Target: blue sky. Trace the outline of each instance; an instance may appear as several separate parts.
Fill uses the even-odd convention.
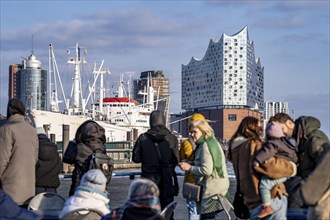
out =
[[[247,25],[250,39],[254,42],[256,57],[260,57],[262,65],[265,69],[264,77],[265,101],[287,101],[297,117],[301,115],[311,115],[321,119],[322,128],[329,136],[329,99],[329,59],[330,48],[329,43],[330,9],[328,0],[300,1],[166,1],[14,1],[6,1],[0,0],[1,7],[0,77],[0,112],[5,113],[8,90],[8,66],[14,63],[21,63],[23,57],[29,56],[31,52],[31,36],[34,36],[34,53],[43,63],[43,69],[48,69],[48,44],[53,43],[59,65],[65,62],[66,50],[78,42],[88,50],[87,60],[91,66],[96,62],[100,63],[103,58],[113,74],[111,80],[116,81],[120,72],[134,71],[133,79],[139,77],[139,72],[147,70],[163,70],[166,76],[170,78],[172,96],[171,101],[171,112],[181,112],[181,65],[189,63],[191,57],[203,58],[210,39],[219,39],[223,33],[233,35]]]

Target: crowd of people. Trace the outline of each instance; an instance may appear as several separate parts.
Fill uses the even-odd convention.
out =
[[[179,144],[178,140],[165,125],[164,112],[156,110],[150,114],[150,129],[139,136],[133,148],[133,162],[141,164],[141,177],[131,182],[128,192],[127,201],[120,207],[111,208],[108,190],[112,172],[112,163],[104,162],[98,167],[91,168],[90,164],[96,153],[106,155],[106,140],[104,128],[92,120],[87,120],[76,131],[75,139],[71,141],[61,160],[56,145],[50,141],[43,128],[35,128],[25,118],[25,108],[20,99],[9,99],[7,110],[7,118],[0,126],[0,219],[40,219],[39,215],[27,210],[28,202],[36,195],[43,192],[57,193],[60,182],[59,178],[64,162],[74,165],[69,195],[59,215],[59,219],[77,208],[89,208],[100,212],[103,220],[138,219],[166,219],[159,213],[174,201],[180,190],[176,170],[177,165],[185,173],[184,182],[201,186],[200,200],[185,198],[188,214],[187,219],[217,219],[224,207],[218,197],[226,198],[233,203],[229,190],[230,183],[227,171],[227,161],[232,162],[237,182],[237,190],[243,205],[247,208],[249,219],[286,219],[288,206],[308,209],[307,219],[330,219],[330,178],[328,172],[330,160],[330,140],[320,129],[320,121],[312,116],[302,116],[295,120],[285,113],[279,113],[270,118],[264,134],[260,120],[250,116],[244,117],[229,142],[228,153],[224,154],[224,147],[216,138],[209,120],[199,113],[192,115],[189,120],[189,138]],[[174,219],[173,212],[170,219]]]

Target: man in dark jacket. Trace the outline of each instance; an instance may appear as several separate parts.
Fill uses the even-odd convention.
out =
[[[178,192],[178,186],[177,177],[175,172],[175,168],[178,163],[179,154],[178,147],[178,140],[166,127],[164,113],[158,110],[154,110],[150,116],[150,129],[145,133],[140,135],[133,148],[133,161],[136,163],[141,163],[141,168],[142,172],[141,177],[150,179],[156,183],[160,190],[160,201],[162,209],[174,200],[174,196],[177,196]]]
[[[327,136],[320,129],[321,124],[319,120],[311,116],[302,116],[294,121],[288,115],[284,113],[277,113],[271,120],[279,122],[281,124],[284,134],[295,139],[297,144],[298,165],[297,175],[302,177],[304,179],[308,177],[318,164],[321,158],[326,150],[325,148],[329,147],[329,140]]]
[[[57,151],[57,148],[55,144],[51,142],[49,138],[45,134],[44,128],[38,126],[37,130],[39,143],[39,148],[38,161],[36,165],[36,194],[43,192],[52,192],[57,193],[56,189],[60,184],[59,175],[62,169],[62,162],[60,157]]]

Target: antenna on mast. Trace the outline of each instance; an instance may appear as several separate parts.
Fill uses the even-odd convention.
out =
[[[31,55],[34,55],[34,44],[32,43],[34,43],[33,39],[33,35],[32,33],[31,40]]]

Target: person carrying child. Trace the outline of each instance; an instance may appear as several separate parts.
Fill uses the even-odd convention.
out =
[[[291,162],[295,170],[292,176],[296,175],[296,164],[298,160],[296,153],[296,144],[294,139],[285,136],[279,123],[272,121],[267,124],[266,129],[266,141],[263,145],[262,149],[256,155],[254,159],[254,167],[257,167],[264,163],[268,163],[266,161],[272,157],[277,157],[285,159]],[[261,197],[262,203],[262,208],[258,215],[259,218],[263,218],[274,213],[270,204],[271,198],[270,190],[276,185],[280,183],[284,183],[289,177],[285,177],[277,179],[271,179],[266,176],[262,176],[259,186],[259,192]]]

